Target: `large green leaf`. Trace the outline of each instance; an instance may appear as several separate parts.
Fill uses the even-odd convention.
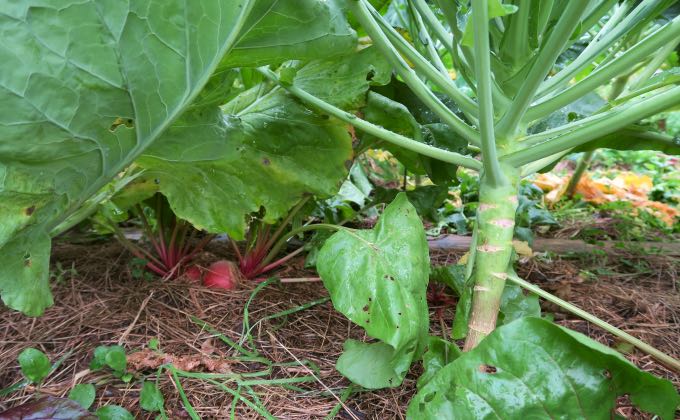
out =
[[[245,214],[258,211],[262,205],[267,210],[263,220],[272,223],[282,216],[305,194],[330,195],[336,192],[347,173],[347,164],[352,158],[351,139],[345,127],[335,119],[329,119],[311,112],[281,89],[276,89],[246,104],[238,114],[224,115],[218,108],[197,110],[183,117],[181,123],[174,126],[139,159],[138,163],[147,170],[146,176],[154,179],[177,215],[199,228],[214,232],[226,232],[237,238],[242,237],[246,226]],[[187,139],[191,139],[191,147],[187,147]]]
[[[367,388],[378,388],[400,385],[412,361],[421,353],[428,330],[428,312],[425,294],[428,281],[429,267],[428,247],[423,227],[414,207],[408,201],[405,194],[400,194],[386,209],[374,229],[359,231],[342,230],[327,240],[317,257],[317,268],[336,308],[352,321],[365,329],[367,334],[381,342],[369,344],[351,340],[345,344],[345,350],[337,365],[338,370],[354,382]]]
[[[612,418],[617,396],[628,394],[631,401],[643,410],[655,413],[665,419],[671,419],[680,399],[671,383],[639,370],[618,353],[578,333],[565,329],[540,318],[527,317],[498,328],[473,350],[464,354],[442,369],[417,394],[409,405],[408,417],[412,419],[512,419],[535,418],[604,419]]]
[[[337,0],[258,0],[249,19],[246,23],[231,54],[225,57],[220,67],[241,67],[280,63],[289,59],[308,60],[324,57],[328,58],[350,52],[356,47],[356,34],[348,24]]]
[[[163,131],[199,91],[225,53],[230,49],[250,7],[248,0],[235,1],[226,6],[218,0],[198,0],[190,4],[177,0],[160,2],[147,0],[131,2],[109,1],[28,1],[4,5],[0,23],[0,33],[4,42],[0,47],[3,75],[0,81],[0,103],[2,119],[0,126],[0,193],[2,229],[0,233],[0,254],[6,261],[0,267],[0,287],[3,299],[8,306],[36,316],[52,303],[47,284],[49,248],[48,232],[129,163]],[[31,266],[24,264],[24,255],[30,255]]]
[[[338,120],[312,112],[282,90],[261,83],[240,94],[222,107],[223,112],[214,106],[192,109],[141,157],[137,163],[148,170],[145,178],[154,180],[177,214],[200,228],[215,232],[226,232],[235,237],[242,237],[246,226],[245,215],[265,207],[264,221],[271,223],[283,216],[305,194],[328,196],[336,193],[347,172],[352,156],[351,138],[345,125]],[[365,102],[366,93],[371,83],[383,83],[389,80],[389,70],[373,49],[369,48],[331,60],[315,60],[298,67],[292,83],[311,93],[348,110],[354,109]],[[185,147],[189,138],[193,144],[191,148]],[[368,75],[374,77],[374,82],[367,81]]]
[[[311,44],[325,48],[314,50],[314,56],[344,53],[356,38],[334,3],[321,0],[306,0],[306,7],[284,19],[274,6],[280,3],[292,10],[293,2],[266,0],[236,0],[228,2],[213,0],[179,1],[140,0],[133,2],[106,0],[54,1],[27,1],[4,5],[0,22],[2,74],[0,81],[0,136],[3,140],[0,146],[0,253],[4,259],[29,254],[44,258],[39,262],[33,259],[34,267],[46,267],[49,247],[48,233],[144,151],[187,107],[200,91],[227,52],[238,42],[242,65],[249,56],[257,64],[257,43],[246,42],[254,34],[267,32],[265,24],[274,20],[281,33],[299,34],[284,41],[286,48],[270,45],[268,50],[277,49],[276,59],[300,58]],[[47,270],[33,270],[33,282],[21,263],[10,261],[0,267],[0,291],[6,305],[37,316],[51,301],[47,285]]]

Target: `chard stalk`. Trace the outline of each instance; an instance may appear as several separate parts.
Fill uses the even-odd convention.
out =
[[[519,170],[505,165],[502,170],[509,183],[496,186],[484,181],[484,174],[480,186],[479,206],[477,212],[476,228],[477,235],[473,274],[474,282],[472,307],[468,325],[468,332],[463,351],[468,351],[476,347],[480,341],[494,330],[507,275],[507,270],[512,258],[513,250],[512,240],[514,232],[515,218],[518,202]]]

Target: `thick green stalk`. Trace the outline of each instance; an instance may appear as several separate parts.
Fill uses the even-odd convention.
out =
[[[266,67],[262,67],[257,70],[270,80],[275,82],[294,95],[310,105],[323,111],[355,127],[360,130],[375,136],[388,142],[395,144],[404,148],[441,161],[456,164],[470,169],[481,170],[481,163],[475,159],[453,152],[435,147],[403,136],[359,118],[353,114],[342,110],[324,101],[293,85],[283,84],[273,72]]]
[[[504,185],[504,178],[499,164],[496,145],[494,126],[494,112],[492,99],[489,36],[488,30],[489,22],[487,0],[473,0],[472,11],[474,24],[475,60],[475,65],[480,112],[480,126],[482,157],[484,168],[488,182],[495,186]]]
[[[476,228],[477,236],[473,274],[474,282],[472,307],[468,325],[469,330],[463,351],[470,350],[477,346],[481,340],[494,330],[507,275],[513,252],[512,242],[515,222],[515,215],[518,204],[519,169],[504,166],[503,174],[509,182],[499,186],[494,186],[485,180],[485,174],[481,177],[479,206],[477,212]]]
[[[519,0],[518,9],[515,13],[509,16],[509,24],[503,35],[500,51],[503,59],[517,71],[526,64],[526,60],[531,54],[529,42],[528,43],[530,26],[529,21],[531,13],[531,0]]]

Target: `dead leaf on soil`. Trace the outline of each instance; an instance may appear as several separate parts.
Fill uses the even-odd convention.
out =
[[[232,360],[215,358],[200,354],[190,355],[175,355],[167,353],[161,353],[148,349],[129,354],[127,360],[129,368],[134,371],[153,370],[164,364],[171,364],[180,370],[189,371],[193,371],[206,370],[211,372],[224,373],[230,373]]]

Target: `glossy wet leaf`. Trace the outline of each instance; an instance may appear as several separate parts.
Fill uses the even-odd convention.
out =
[[[144,381],[140,394],[140,405],[144,410],[153,412],[162,410],[164,405],[164,398],[161,392],[158,388],[154,382]]]
[[[68,393],[68,398],[76,402],[85,409],[89,409],[93,403],[95,399],[96,395],[96,391],[94,385],[90,384],[78,384]]]
[[[428,329],[428,312],[425,296],[429,272],[428,248],[422,224],[415,209],[408,201],[405,194],[400,194],[386,209],[374,229],[358,231],[340,231],[327,240],[317,258],[317,268],[336,308],[356,324],[365,329],[368,335],[382,342],[369,344],[350,340],[345,346],[346,352],[341,356],[337,366],[341,373],[357,384],[369,388],[397,386],[401,383],[412,362],[422,350]]]
[[[134,420],[134,418],[130,412],[124,408],[120,406],[116,405],[108,405],[98,409],[96,412],[97,418],[100,420]]]
[[[578,333],[565,329],[540,318],[529,317],[520,319],[498,328],[473,350],[464,354],[438,372],[432,380],[420,390],[408,406],[409,419],[432,419],[565,418],[610,419],[618,395],[628,394],[633,403],[642,409],[656,414],[665,419],[672,419],[675,408],[680,400],[672,384],[640,370],[616,352]]]
[[[39,383],[48,375],[51,369],[51,365],[47,356],[40,350],[33,348],[26,348],[18,355],[18,361],[23,375],[34,383]]]
[[[37,401],[26,403],[3,412],[0,412],[0,419],[5,420],[95,420],[98,418],[90,413],[77,402],[70,399],[49,396],[41,398]]]
[[[538,296],[533,294],[525,294],[523,290],[520,286],[506,282],[501,299],[501,303],[498,321],[499,325],[506,324],[523,317],[534,316],[540,316],[541,312]]]

